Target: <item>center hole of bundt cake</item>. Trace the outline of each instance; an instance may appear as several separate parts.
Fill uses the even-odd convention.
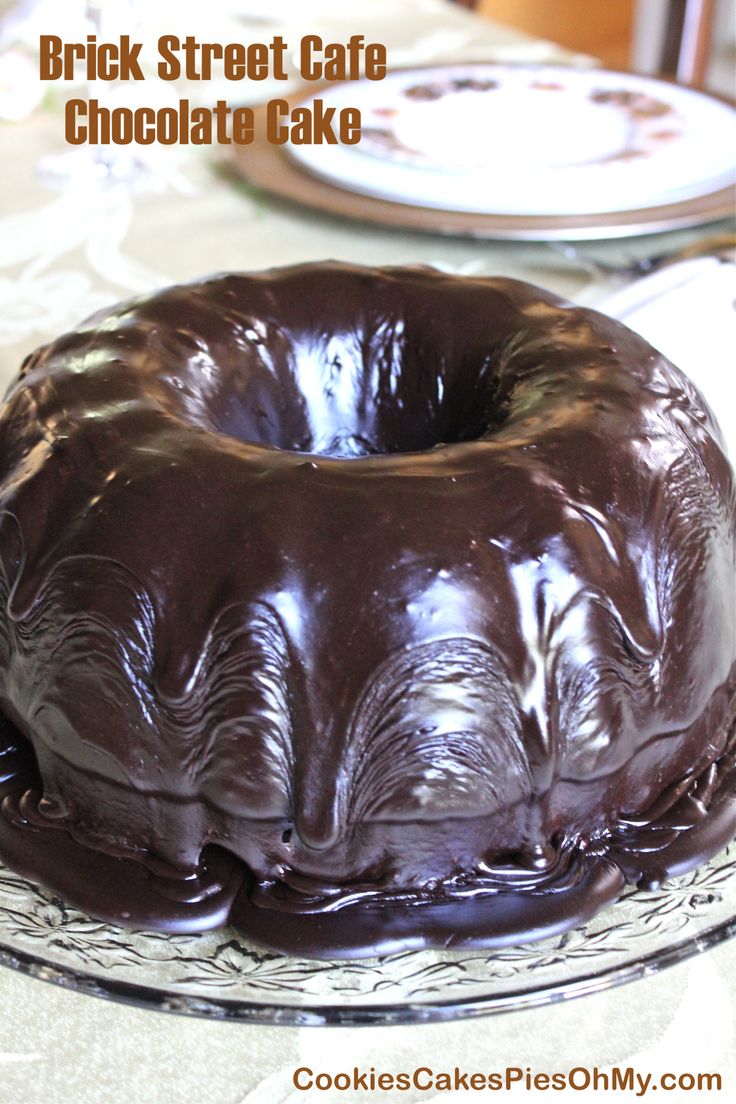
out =
[[[246,371],[231,400],[217,413],[216,430],[239,440],[295,452],[341,458],[421,452],[440,446],[479,439],[498,423],[493,375],[487,362],[447,365],[437,352],[405,351],[394,359],[384,356],[365,361],[351,343],[332,339],[324,346],[302,349],[282,373]]]

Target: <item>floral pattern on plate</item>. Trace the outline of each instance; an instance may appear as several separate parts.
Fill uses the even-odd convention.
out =
[[[736,115],[726,103],[691,89],[632,74],[549,66],[521,66],[477,63],[392,72],[383,82],[344,83],[317,93],[329,108],[360,107],[363,137],[357,145],[293,146],[289,152],[303,168],[350,190],[404,203],[450,210],[511,215],[573,215],[616,212],[665,205],[718,191],[733,179],[736,143]]]

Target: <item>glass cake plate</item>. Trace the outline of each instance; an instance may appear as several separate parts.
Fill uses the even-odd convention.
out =
[[[551,939],[494,951],[426,951],[399,953],[357,962],[300,960],[257,949],[230,928],[193,936],[134,932],[89,918],[24,878],[0,865],[0,963],[75,991],[172,1012],[237,1021],[301,1026],[310,1025],[403,1024],[473,1016],[536,1006],[597,991],[645,976],[715,945],[736,934],[736,841],[709,863],[648,893],[632,889],[587,925]]]

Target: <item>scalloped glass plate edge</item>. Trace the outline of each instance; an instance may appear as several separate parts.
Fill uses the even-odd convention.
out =
[[[655,952],[636,962],[605,972],[523,993],[510,992],[484,995],[474,998],[401,1005],[308,1006],[302,1007],[231,1000],[205,999],[191,995],[163,994],[156,989],[111,979],[102,979],[66,968],[52,966],[35,957],[0,946],[0,965],[20,972],[28,976],[75,992],[155,1011],[233,1022],[293,1027],[318,1026],[399,1026],[484,1016],[542,1006],[599,992],[649,976],[721,944],[736,935],[735,917],[702,935],[685,940],[662,952]]]

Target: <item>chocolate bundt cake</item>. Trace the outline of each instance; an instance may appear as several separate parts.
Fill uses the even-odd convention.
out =
[[[317,264],[253,274],[224,275],[124,303],[32,354],[8,392],[0,418],[0,700],[3,712],[1,857],[94,915],[138,927],[190,932],[229,921],[269,948],[317,956],[351,956],[425,945],[492,945],[550,934],[582,922],[632,882],[647,886],[705,860],[736,832],[736,490],[718,429],[703,399],[680,372],[624,326],[513,279],[455,278],[430,269]]]

